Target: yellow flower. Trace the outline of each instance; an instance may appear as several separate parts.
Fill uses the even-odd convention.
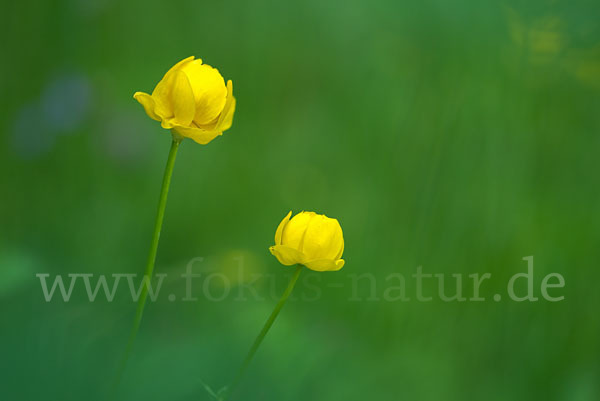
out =
[[[270,248],[270,252],[284,265],[302,264],[312,270],[319,271],[336,271],[341,269],[345,262],[341,258],[344,248],[343,232],[339,223],[336,219],[329,218],[324,215],[320,215],[313,212],[301,212],[290,220],[291,210],[277,228],[275,236],[275,245]]]
[[[188,137],[200,144],[207,144],[224,131],[231,128],[236,101],[232,94],[232,80],[227,81],[227,86],[218,70],[208,65],[202,63],[201,59],[196,60],[191,56],[174,65],[157,85],[151,95],[141,92],[135,92],[134,97],[144,108],[148,116],[156,121],[160,121],[163,128],[169,129],[183,137]]]

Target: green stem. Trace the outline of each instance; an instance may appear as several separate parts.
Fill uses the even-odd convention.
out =
[[[252,359],[270,328],[293,290],[296,283],[302,270],[302,265],[298,265],[288,285],[262,329],[256,338],[249,351],[228,391],[228,395],[232,394],[239,383]]]
[[[163,177],[158,207],[153,234],[144,275],[142,291],[138,300],[133,326],[130,334],[126,349],[123,356],[114,381],[112,390],[113,394],[116,392],[134,344],[141,321],[148,292],[148,287],[153,273],[157,251],[167,200],[168,193],[178,148],[182,138],[174,135],[171,145]]]

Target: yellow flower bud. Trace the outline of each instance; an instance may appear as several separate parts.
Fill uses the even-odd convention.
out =
[[[232,94],[232,81],[225,82],[218,70],[191,56],[181,61],[171,68],[157,85],[151,95],[141,92],[135,92],[134,97],[144,108],[148,116],[156,121],[160,121],[163,128],[168,129],[183,137],[188,137],[200,144],[207,144],[224,131],[231,128],[236,101]]]
[[[341,258],[344,248],[343,232],[339,223],[336,219],[331,218],[311,212],[301,212],[290,220],[291,210],[277,228],[275,236],[275,245],[270,248],[270,252],[284,265],[302,264],[314,271],[336,271],[341,269],[345,262]]]

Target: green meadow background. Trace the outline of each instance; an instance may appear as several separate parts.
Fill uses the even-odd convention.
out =
[[[218,389],[229,382],[292,273],[268,253],[278,223],[288,211],[312,210],[338,218],[344,230],[346,266],[339,273],[305,274],[264,342],[234,398],[238,400],[551,400],[588,401],[600,399],[600,246],[600,156],[600,4],[596,1],[355,1],[169,1],[65,0],[3,3],[0,130],[0,398],[7,400],[210,400],[201,382]],[[238,104],[232,129],[205,147],[186,140],[180,148],[171,187],[155,272],[167,274],[156,302],[148,302],[135,347],[116,397],[107,394],[136,310],[124,280],[111,303],[101,294],[91,303],[80,280],[67,303],[58,295],[46,303],[37,274],[88,274],[143,273],[170,136],[131,98],[135,91],[149,92],[171,65],[194,54],[232,80]],[[480,289],[484,302],[443,302],[437,294],[437,280],[427,279],[424,291],[433,301],[417,302],[412,275],[420,265],[425,273],[446,274],[448,295],[456,291],[450,274],[463,274],[463,295],[472,296],[469,274],[492,274]],[[513,302],[505,295],[508,278],[528,268],[522,257],[534,255],[534,302]],[[540,282],[548,273],[561,273],[566,286],[549,292],[565,300],[551,303],[540,297]],[[391,301],[383,297],[394,272],[405,276],[408,301]],[[186,265],[197,256],[193,291],[198,300],[184,303]],[[254,280],[255,293],[242,286]],[[522,279],[516,292],[527,292]],[[210,301],[228,292],[221,302]]]

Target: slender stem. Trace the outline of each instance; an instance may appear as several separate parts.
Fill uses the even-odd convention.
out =
[[[253,357],[275,320],[288,298],[292,292],[302,270],[302,265],[298,265],[288,285],[262,329],[254,341],[235,378],[228,390],[228,395],[232,394],[234,389],[236,388],[244,374]]]
[[[153,273],[157,251],[165,210],[170,183],[178,148],[181,142],[181,138],[174,136],[171,145],[164,173],[153,234],[147,261],[146,269],[144,274],[142,291],[138,300],[135,317],[129,339],[113,384],[112,394],[116,392],[118,386],[125,368],[138,332],[142,317],[148,292],[148,288]]]

